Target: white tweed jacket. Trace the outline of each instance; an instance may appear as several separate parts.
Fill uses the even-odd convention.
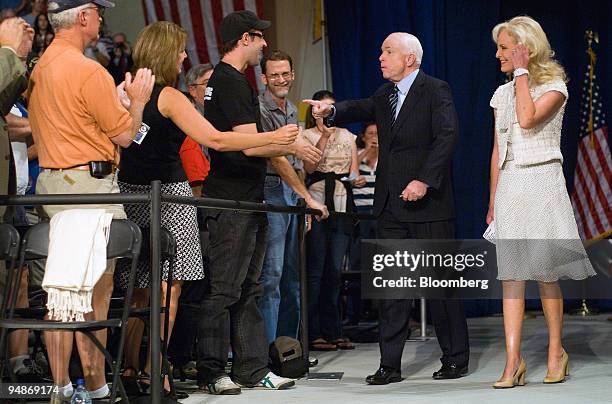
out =
[[[500,169],[505,161],[509,142],[511,142],[515,165],[528,165],[541,163],[556,159],[563,161],[563,157],[560,148],[561,131],[564,112],[568,97],[567,87],[562,80],[556,80],[536,86],[529,90],[534,101],[548,91],[557,91],[565,96],[565,101],[558,111],[544,122],[531,129],[524,129],[519,126],[515,108],[515,94],[514,81],[499,86],[491,98],[490,106],[496,110],[495,128],[497,135],[499,158],[498,162]]]

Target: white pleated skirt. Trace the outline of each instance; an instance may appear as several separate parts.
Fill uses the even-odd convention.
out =
[[[565,279],[581,280],[595,274],[579,235],[571,203],[567,191],[561,163],[557,160],[528,166],[517,166],[513,160],[507,160],[499,172],[494,208],[498,275],[499,280],[533,280],[543,282],[553,282]]]

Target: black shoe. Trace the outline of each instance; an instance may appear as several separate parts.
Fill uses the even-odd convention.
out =
[[[23,367],[19,370],[15,372],[15,376],[18,383],[41,383],[48,382],[48,380],[45,380],[43,371],[37,363],[29,358],[23,360]]]
[[[381,366],[376,372],[375,374],[366,377],[366,383],[373,385],[386,385],[386,384],[399,382],[402,380],[400,372],[393,369]]]
[[[189,394],[183,391],[176,390],[176,389],[172,392],[164,389],[163,392],[164,396],[167,397],[171,398],[175,400],[183,400],[188,398]]]
[[[185,382],[187,380],[197,380],[197,370],[194,362],[189,362],[181,366],[175,366],[173,370],[173,376],[175,380],[179,379],[181,382]]]
[[[455,379],[460,378],[467,375],[468,371],[468,367],[467,365],[460,367],[455,364],[443,364],[441,368],[437,371],[433,373],[432,377],[434,380]]]

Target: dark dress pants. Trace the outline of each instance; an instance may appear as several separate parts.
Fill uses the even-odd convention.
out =
[[[263,290],[259,281],[266,247],[267,218],[265,214],[257,213],[244,213],[225,210],[207,209],[206,221],[210,237],[209,260],[209,271],[205,280],[204,296],[202,300],[198,337],[198,376],[201,382],[209,383],[224,375],[230,344],[233,352],[232,376],[235,381],[245,386],[255,386],[268,372],[268,346],[263,319],[256,303]]]
[[[446,364],[455,364],[460,367],[467,366],[469,359],[469,353],[468,330],[462,302],[458,300],[449,300],[429,299],[428,304],[438,341],[442,351],[441,363]],[[381,354],[381,365],[401,371],[401,359],[405,341],[409,334],[409,322],[412,299],[402,299],[400,300],[381,300],[379,314],[379,343]],[[455,237],[454,220],[446,221],[415,223],[398,221],[391,212],[385,209],[377,221],[377,235],[379,239],[451,239]]]

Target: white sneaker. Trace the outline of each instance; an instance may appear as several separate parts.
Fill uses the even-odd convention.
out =
[[[205,388],[210,394],[221,395],[236,395],[241,393],[241,388],[232,381],[230,377],[226,375],[219,378],[212,383],[208,383]]]
[[[276,390],[283,390],[288,389],[295,386],[295,381],[292,379],[279,376],[270,371],[267,375],[262,378],[255,386],[251,387],[255,389]],[[247,387],[246,385],[241,387]]]

